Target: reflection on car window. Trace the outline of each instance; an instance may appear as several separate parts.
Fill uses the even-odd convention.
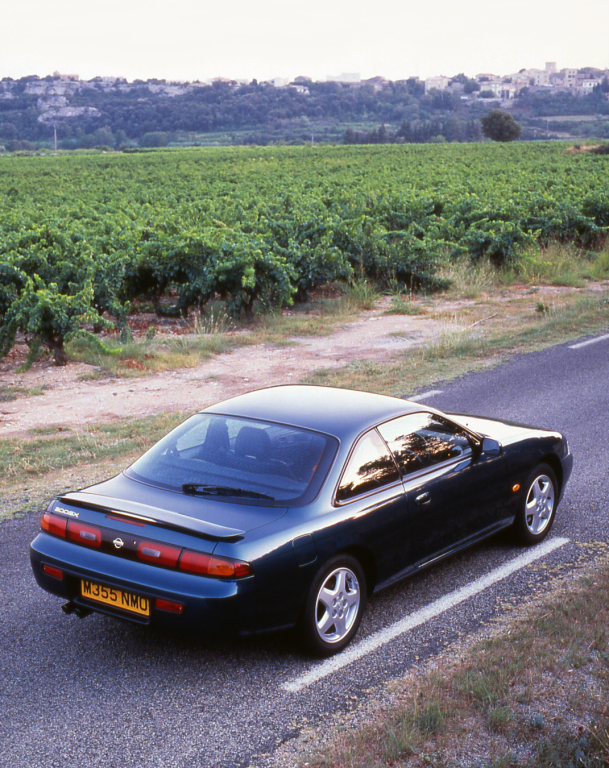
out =
[[[337,494],[337,500],[343,501],[386,485],[399,479],[399,473],[390,453],[376,431],[372,430],[364,435],[358,442],[345,469]]]
[[[434,414],[422,412],[406,415],[380,426],[379,431],[389,446],[403,476],[424,468],[452,459],[471,454],[471,445],[465,431],[458,426]]]
[[[150,484],[179,491],[184,487],[222,487],[222,498],[230,498],[229,489],[239,491],[234,497],[245,497],[244,490],[276,501],[296,501],[304,495],[326,459],[330,460],[336,443],[333,439],[317,433],[284,425],[206,413],[194,416],[168,435],[133,464],[127,473]]]

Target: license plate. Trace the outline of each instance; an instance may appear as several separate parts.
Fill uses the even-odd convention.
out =
[[[148,598],[114,587],[108,587],[86,580],[81,580],[81,594],[84,598],[132,613],[144,616],[150,616],[150,604]]]

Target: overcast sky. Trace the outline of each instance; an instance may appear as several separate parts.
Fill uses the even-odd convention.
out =
[[[19,0],[4,5],[0,19],[0,78],[51,74],[56,70],[89,79],[95,76],[122,76],[129,79],[203,80],[219,76],[260,80],[305,75],[317,80],[347,72],[360,73],[363,78],[381,75],[393,80],[416,76],[492,73],[501,75],[532,67],[543,68],[546,61],[557,61],[558,68],[591,66],[609,68],[609,0],[514,0],[502,3],[473,0],[312,0],[296,3],[285,0],[223,0],[105,0],[96,4],[82,0]]]

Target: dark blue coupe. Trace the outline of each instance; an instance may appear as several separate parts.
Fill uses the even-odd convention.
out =
[[[368,595],[510,525],[524,544],[535,544],[547,535],[573,464],[567,441],[560,433],[477,417],[444,414],[432,408],[401,399],[355,391],[298,385],[268,388],[218,403],[185,421],[118,476],[95,486],[54,499],[42,516],[41,531],[31,544],[31,563],[40,587],[66,600],[63,610],[81,617],[95,611],[146,625],[208,633],[246,634],[299,625],[310,649],[325,656],[345,648],[357,631]]]

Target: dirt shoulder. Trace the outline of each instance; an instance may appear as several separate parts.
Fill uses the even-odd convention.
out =
[[[58,368],[49,361],[34,364],[28,372],[16,373],[18,360],[5,361],[0,373],[0,387],[19,387],[25,390],[45,389],[40,395],[20,397],[14,401],[0,403],[0,437],[14,437],[25,434],[33,428],[54,425],[73,428],[83,424],[168,412],[191,411],[250,390],[278,384],[296,383],[313,370],[343,366],[355,359],[383,360],[425,341],[441,332],[446,323],[427,319],[423,316],[385,315],[387,302],[381,302],[378,307],[349,322],[328,336],[286,339],[283,345],[269,344],[245,346],[204,361],[195,367],[164,372],[138,378],[83,380],[95,367],[77,362]]]
[[[381,299],[374,308],[347,322],[327,336],[287,337],[279,344],[259,344],[239,347],[206,360],[195,366],[132,378],[90,378],[96,366],[72,362],[64,367],[57,367],[50,361],[35,363],[29,371],[17,373],[18,366],[24,362],[26,348],[17,349],[0,363],[0,390],[18,387],[23,395],[14,400],[0,402],[0,438],[27,436],[33,429],[54,426],[75,429],[82,425],[167,412],[189,412],[242,393],[267,386],[298,382],[315,370],[343,367],[355,360],[388,361],[406,350],[425,345],[447,333],[458,333],[483,323],[485,329],[505,323],[516,302],[525,302],[525,311],[530,314],[540,300],[548,301],[570,289],[547,287],[532,294],[518,287],[491,302],[476,300],[437,300],[417,315],[386,314],[392,302],[388,296]]]

